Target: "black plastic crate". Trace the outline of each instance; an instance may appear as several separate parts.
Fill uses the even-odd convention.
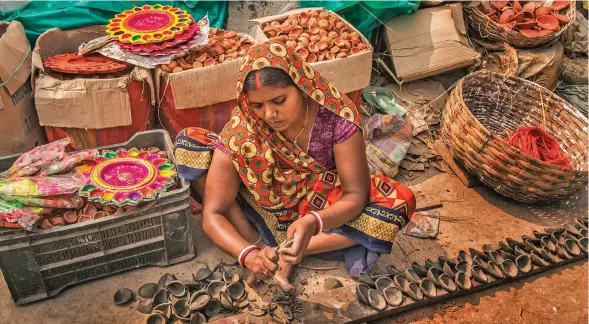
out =
[[[189,182],[179,179],[181,188],[161,194],[158,199],[130,212],[89,222],[80,223],[52,229],[32,232],[10,229],[0,229],[0,267],[15,304],[25,304],[54,296],[67,287],[94,279],[149,265],[165,266],[188,260],[195,257],[195,252],[191,229],[191,215]],[[167,132],[162,130],[155,130],[138,133],[126,143],[102,147],[98,149],[137,148],[155,147],[167,151],[169,159],[175,164],[172,142]],[[0,171],[8,169],[19,155],[0,158]]]

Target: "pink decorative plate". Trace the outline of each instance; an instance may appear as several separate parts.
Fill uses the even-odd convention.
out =
[[[79,190],[79,195],[87,197],[91,201],[99,202],[103,204],[128,205],[135,205],[143,201],[155,200],[160,193],[165,191],[174,184],[176,173],[172,164],[166,159],[160,157],[157,153],[153,154],[133,148],[129,150],[120,149],[115,152],[105,152],[95,160],[78,167],[77,170],[88,177],[87,184]]]
[[[165,50],[166,49],[188,41],[195,38],[192,36],[198,35],[200,30],[198,24],[192,23],[188,29],[181,34],[176,35],[173,39],[160,42],[156,43],[144,44],[133,45],[128,43],[116,42],[118,46],[122,49],[126,51],[135,53],[139,52],[146,53],[148,52]]]
[[[178,34],[189,28],[192,18],[186,11],[166,5],[164,6],[159,4],[151,6],[149,5],[139,6],[116,15],[109,22],[106,29],[107,34],[112,38],[124,43],[139,44],[147,44],[172,39]]]

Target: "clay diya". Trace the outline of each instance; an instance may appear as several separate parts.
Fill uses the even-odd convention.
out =
[[[559,24],[559,20],[555,17],[551,15],[545,15],[547,16],[542,16],[537,18],[537,22],[538,26],[546,30],[557,31],[560,29]]]

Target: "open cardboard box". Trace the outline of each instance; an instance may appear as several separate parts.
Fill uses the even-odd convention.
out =
[[[24,152],[46,142],[43,129],[39,124],[33,101],[31,85],[29,81],[31,70],[31,51],[29,43],[26,37],[23,25],[17,21],[12,21],[11,23],[0,23],[0,85],[0,106],[0,134],[2,141],[0,141],[0,156]]]
[[[235,59],[211,66],[198,68],[175,73],[167,73],[161,70],[159,66],[155,69],[156,88],[158,89],[158,98],[163,98],[164,95],[161,85],[165,85],[164,89],[170,88],[173,94],[175,109],[188,109],[201,107],[231,100],[237,98],[236,87],[242,62],[242,58]],[[238,37],[248,37],[252,42],[256,42],[250,35],[238,33]]]
[[[459,3],[418,10],[411,14],[405,14],[397,16],[385,23],[385,40],[393,65],[393,77],[398,84],[428,77],[474,64],[480,59],[481,55],[472,48],[468,42],[461,3]]]
[[[274,21],[284,22],[289,15],[311,10],[323,11],[327,11],[334,15],[339,17],[340,20],[346,24],[350,31],[355,31],[360,35],[362,42],[366,44],[368,49],[357,54],[342,58],[326,61],[310,63],[313,68],[320,72],[322,76],[335,85],[342,92],[347,93],[364,88],[370,84],[370,80],[372,68],[372,61],[373,49],[368,40],[352,25],[344,19],[333,12],[322,8],[306,8],[302,9],[297,9],[286,12],[282,14],[270,16],[252,20],[251,21],[258,24],[251,29],[250,33],[258,42],[263,42],[268,40],[261,27],[263,23]]]
[[[38,39],[33,52],[33,66],[31,75],[37,111],[41,125],[45,126],[78,128],[85,129],[99,129],[132,125],[130,96],[127,91],[127,84],[135,80],[148,82],[149,89],[145,89],[147,95],[151,94],[151,105],[155,105],[154,87],[150,70],[136,66],[129,74],[117,78],[101,79],[78,78],[71,80],[59,80],[47,74],[43,66],[43,60],[53,55],[78,52],[78,47],[83,43],[105,35],[105,26],[89,26],[65,31],[55,28],[44,32]]]

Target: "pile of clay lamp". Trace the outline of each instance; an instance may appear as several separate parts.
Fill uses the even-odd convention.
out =
[[[53,213],[44,216],[43,220],[39,223],[39,227],[46,230],[47,229],[78,223],[86,222],[106,217],[112,215],[119,215],[136,209],[138,206],[131,205],[127,206],[103,205],[96,202],[85,202],[83,208],[76,210],[66,210],[61,212],[57,211]]]
[[[569,22],[569,17],[559,12],[569,6],[569,0],[559,0],[553,1],[550,5],[548,2],[522,1],[515,0],[511,1],[497,0],[490,0],[490,6],[491,10],[485,14],[492,20],[509,29],[517,31],[527,37],[547,36],[553,33],[560,31],[561,26]]]
[[[358,32],[350,30],[347,24],[341,20],[338,16],[326,11],[310,10],[288,16],[284,22],[274,21],[263,24],[262,29],[265,34],[270,40],[279,41],[294,49],[299,55],[303,59],[310,63],[332,60],[339,58],[344,58],[370,49],[369,45],[363,43],[362,38]]]
[[[192,49],[191,53],[179,59],[173,60],[169,64],[160,66],[164,72],[173,73],[219,64],[245,56],[245,55],[253,43],[252,39],[247,36],[241,36],[233,31],[227,31],[215,28],[211,28],[209,35],[209,44]]]

